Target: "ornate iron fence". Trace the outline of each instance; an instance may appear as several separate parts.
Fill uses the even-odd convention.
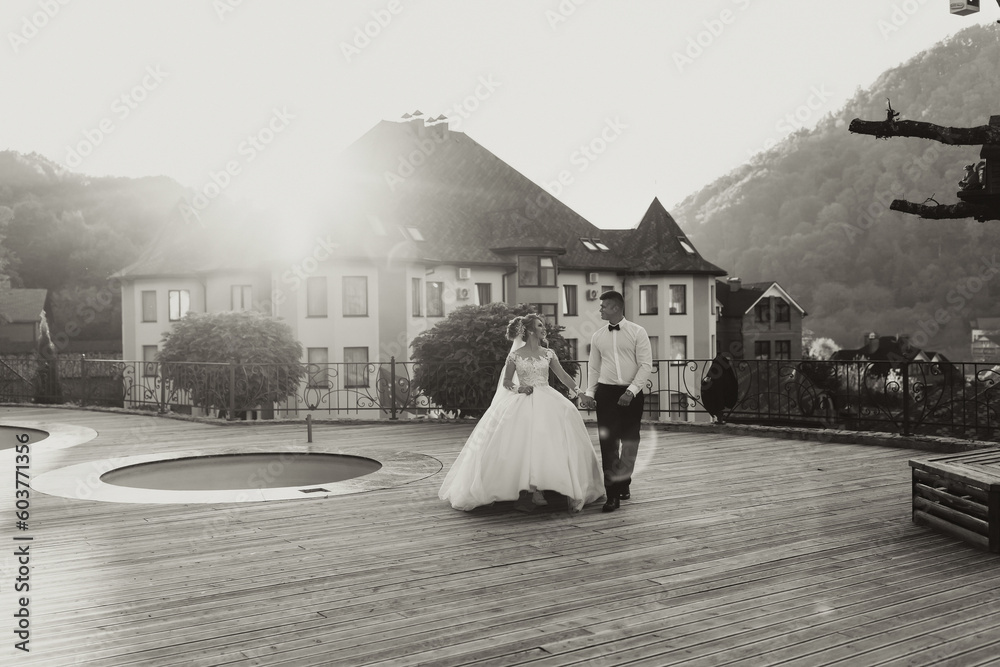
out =
[[[493,391],[483,393],[480,383],[470,384],[467,395],[460,390],[444,407],[435,404],[414,382],[420,364],[395,361],[359,363],[302,364],[296,367],[200,363],[170,363],[87,359],[60,358],[58,368],[64,402],[199,414],[231,419],[266,419],[310,414],[340,418],[386,419],[478,416],[488,405]],[[889,361],[733,360],[731,364],[734,391],[726,406],[712,409],[715,417],[725,421],[938,435],[984,440],[1000,440],[1000,365]],[[710,419],[702,389],[713,360],[657,360],[645,390],[645,417],[650,420],[689,421]],[[36,381],[40,365],[31,358],[0,358],[0,402],[46,402],[45,383]],[[502,368],[501,362],[477,365],[472,374],[489,376],[491,388]],[[454,364],[436,370],[457,377],[469,376],[468,364]],[[586,377],[588,363],[581,361],[579,377]]]

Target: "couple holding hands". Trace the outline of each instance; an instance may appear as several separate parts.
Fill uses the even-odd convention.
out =
[[[614,290],[601,294],[600,317],[608,323],[592,335],[586,392],[580,396],[580,408],[596,410],[602,459],[599,463],[586,427],[576,406],[548,384],[549,370],[574,394],[579,390],[574,380],[565,372],[553,351],[545,347],[545,323],[537,313],[515,318],[508,324],[507,337],[513,341],[493,400],[468,439],[441,486],[439,497],[457,509],[468,510],[498,501],[517,499],[514,507],[524,512],[546,503],[545,490],[567,496],[570,512],[579,512],[584,505],[605,498],[604,512],[618,510],[621,500],[629,500],[631,476],[636,462],[643,402],[642,391],[653,368],[648,334],[641,326],[624,319],[624,297]]]

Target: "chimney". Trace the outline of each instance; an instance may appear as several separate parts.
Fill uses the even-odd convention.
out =
[[[732,277],[727,280],[731,292],[738,292],[741,288],[741,278],[737,277]]]
[[[869,354],[873,353],[879,348],[879,338],[877,332],[870,332],[864,336],[863,346]]]

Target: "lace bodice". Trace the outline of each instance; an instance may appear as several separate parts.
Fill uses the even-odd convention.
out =
[[[517,373],[518,380],[521,385],[529,385],[535,387],[548,385],[548,378],[549,366],[553,353],[551,349],[546,349],[543,356],[539,358],[529,358],[517,355],[513,352],[509,354],[508,358],[513,359]]]

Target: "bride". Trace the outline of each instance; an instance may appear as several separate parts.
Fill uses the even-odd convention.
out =
[[[533,313],[510,320],[506,336],[513,341],[496,394],[491,405],[475,428],[445,478],[438,495],[457,509],[468,510],[498,501],[517,500],[516,508],[523,511],[545,504],[544,491],[554,491],[567,497],[570,511],[579,512],[584,505],[604,498],[603,472],[587,429],[576,407],[547,383],[549,369],[575,394],[578,388],[575,381],[565,372],[553,351],[545,347],[545,326],[541,316]]]

